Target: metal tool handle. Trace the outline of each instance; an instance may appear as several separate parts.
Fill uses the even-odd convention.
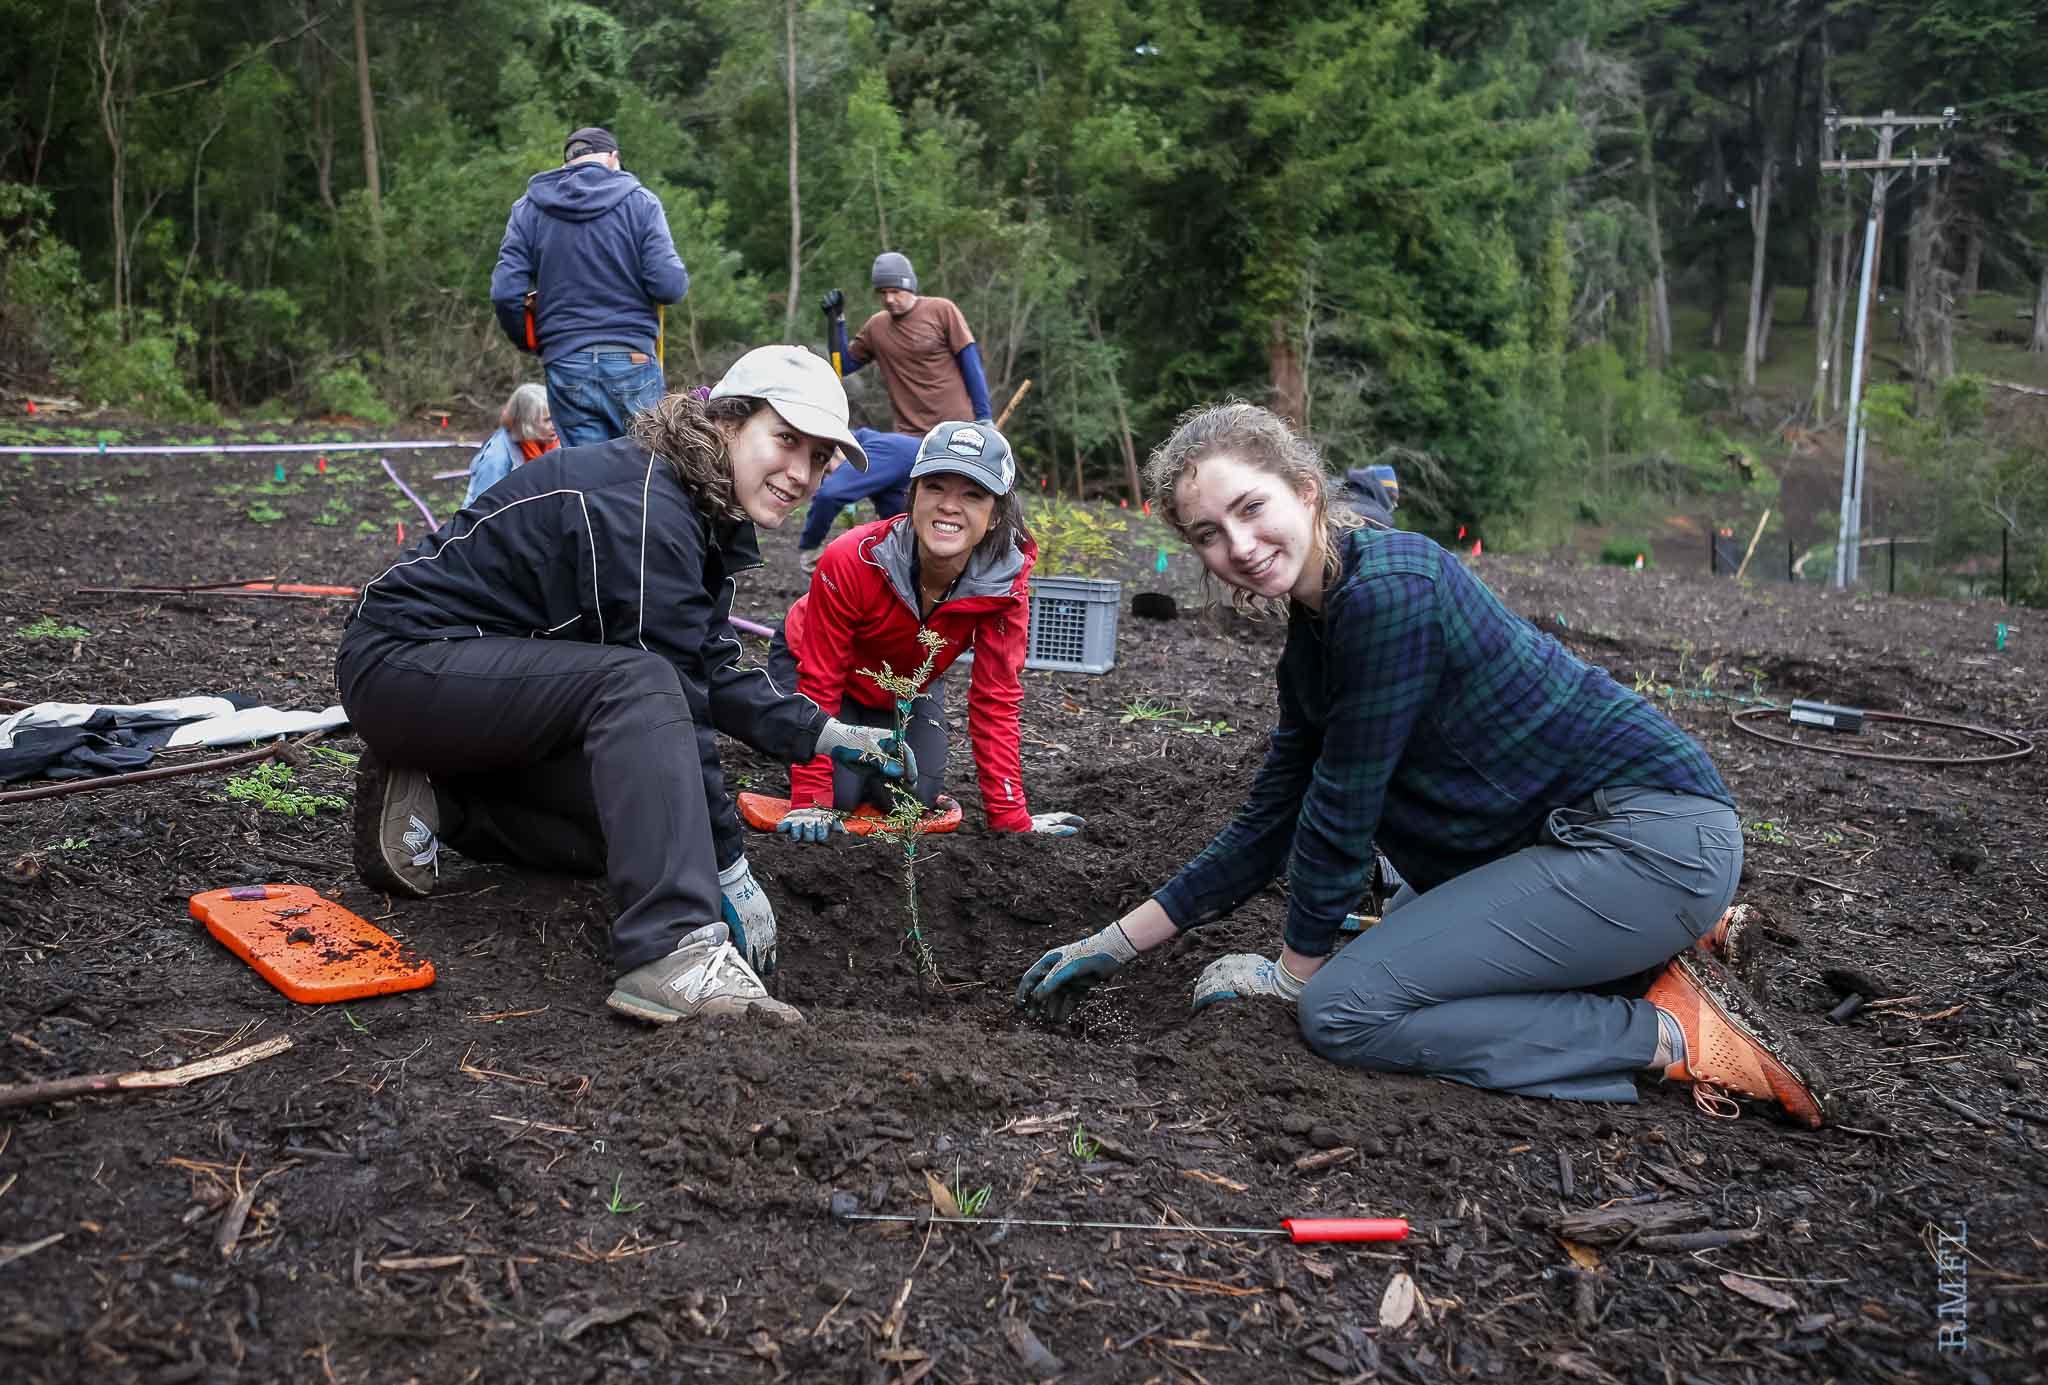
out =
[[[1410,1229],[1406,1219],[1390,1218],[1288,1218],[1281,1223],[1294,1243],[1327,1242],[1384,1242],[1405,1240]]]

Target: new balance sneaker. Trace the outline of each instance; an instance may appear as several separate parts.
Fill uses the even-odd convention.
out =
[[[1813,1129],[1822,1126],[1827,1093],[1822,1071],[1802,1049],[1765,1019],[1761,1006],[1717,958],[1691,948],[1675,957],[1643,997],[1678,1021],[1685,1043],[1685,1057],[1665,1068],[1665,1078],[1693,1084],[1696,1104],[1707,1114],[1729,1118],[1738,1113],[1730,1093],[1780,1104],[1790,1116]]]
[[[800,1011],[769,996],[760,979],[730,942],[729,929],[721,922],[695,929],[667,956],[641,966],[618,978],[606,1004],[616,1011],[647,1022],[664,1024],[710,1016],[758,1013],[785,1025],[802,1023]]]
[[[432,784],[424,772],[387,766],[367,747],[357,762],[352,844],[358,874],[367,886],[393,893],[425,898],[439,879],[439,816]]]

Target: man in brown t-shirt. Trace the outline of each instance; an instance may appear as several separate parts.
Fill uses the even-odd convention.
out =
[[[987,425],[992,419],[980,353],[966,319],[951,299],[919,295],[915,270],[903,254],[888,251],[876,258],[870,276],[882,306],[848,343],[844,315],[845,295],[836,289],[824,297],[831,355],[844,376],[872,362],[878,366],[891,404],[896,436],[858,430],[870,463],[866,473],[842,468],[829,475],[812,497],[809,514],[799,542],[800,563],[810,571],[841,507],[871,498],[881,518],[901,513],[907,504],[908,470],[922,436],[940,422],[972,420]]]

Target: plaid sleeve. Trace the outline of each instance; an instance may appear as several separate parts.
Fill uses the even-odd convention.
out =
[[[1280,680],[1280,717],[1250,795],[1234,820],[1154,896],[1177,928],[1186,930],[1230,913],[1280,873],[1294,838],[1297,807],[1314,771],[1321,737],[1306,721],[1284,675]]]
[[[1445,662],[1445,644],[1434,579],[1405,569],[1385,573],[1340,589],[1326,613],[1328,714],[1322,748],[1300,806],[1294,845],[1286,936],[1287,946],[1309,957],[1329,954],[1344,918],[1365,894],[1374,862],[1373,842],[1389,785],[1416,725],[1440,682]]]

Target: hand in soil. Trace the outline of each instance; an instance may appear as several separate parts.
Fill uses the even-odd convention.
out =
[[[1087,938],[1045,952],[1026,973],[1019,985],[1016,1002],[1028,1011],[1054,1024],[1063,1023],[1086,997],[1089,991],[1137,955],[1120,924],[1113,924]]]
[[[1299,1000],[1304,983],[1288,972],[1277,960],[1247,953],[1227,955],[1209,964],[1198,978],[1194,991],[1192,1005],[1198,1011],[1218,1002],[1249,997],[1269,997],[1293,1003]]]
[[[1032,814],[1029,831],[1034,834],[1063,837],[1076,835],[1085,824],[1085,819],[1069,811]]]
[[[832,833],[845,831],[843,821],[832,810],[820,807],[791,810],[777,823],[775,829],[777,833],[788,835],[794,842],[818,844],[825,842]]]

